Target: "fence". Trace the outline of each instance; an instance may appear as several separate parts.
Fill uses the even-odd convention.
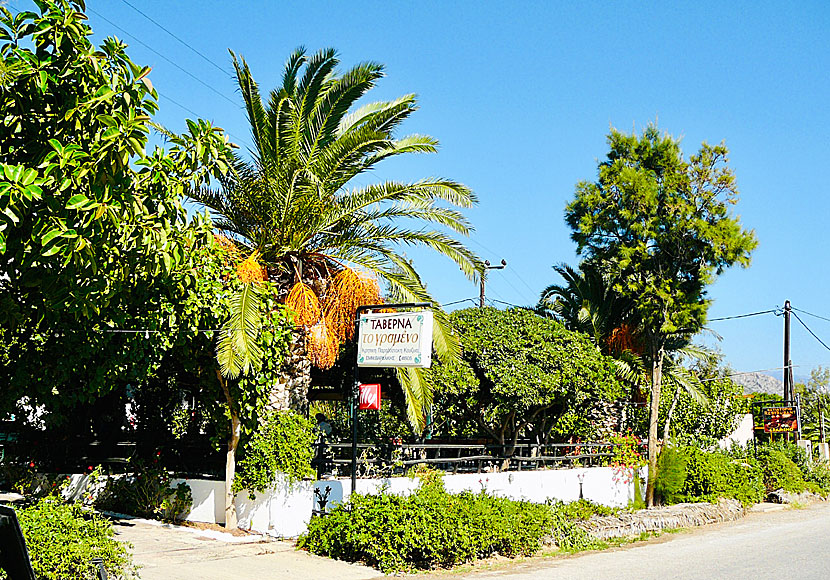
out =
[[[358,444],[357,468],[359,477],[386,476],[402,474],[412,465],[427,464],[434,468],[455,474],[460,473],[479,473],[493,471],[519,471],[541,469],[552,467],[584,467],[608,465],[614,455],[613,449],[620,444],[602,442],[538,444],[525,442],[514,445],[504,445],[480,443],[449,443],[415,443],[378,445],[368,444]],[[329,473],[338,476],[351,475],[351,445],[347,443],[335,443],[329,444],[321,441],[316,444],[315,463],[320,475]]]

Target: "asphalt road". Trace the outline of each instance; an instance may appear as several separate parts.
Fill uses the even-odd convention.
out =
[[[802,509],[789,509],[767,513],[752,513],[740,521],[714,525],[675,534],[667,534],[648,542],[609,551],[589,553],[566,558],[535,559],[493,570],[474,572],[461,577],[470,579],[527,580],[639,580],[662,579],[695,580],[725,579],[778,580],[830,580],[830,503],[821,503]]]

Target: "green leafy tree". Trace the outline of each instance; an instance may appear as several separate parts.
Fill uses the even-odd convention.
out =
[[[15,14],[0,6],[0,52],[3,68],[0,102],[0,214],[0,321],[8,328],[26,319],[39,320],[66,313],[80,318],[103,311],[118,294],[173,270],[181,260],[190,231],[178,227],[185,218],[180,194],[225,171],[230,148],[223,133],[206,121],[188,122],[189,134],[174,137],[170,148],[146,152],[151,117],[157,111],[157,95],[149,81],[149,68],[135,65],[126,54],[126,44],[108,37],[98,50],[88,41],[92,31],[85,21],[83,1],[45,0],[37,2],[41,14],[26,11]]]
[[[108,37],[98,49],[91,44],[82,0],[38,0],[39,13],[25,11],[15,14],[0,6],[0,105],[4,114],[0,123],[0,330],[4,346],[0,356],[0,376],[6,380],[0,398],[0,411],[11,412],[25,394],[30,405],[46,408],[48,421],[79,424],[77,411],[115,393],[160,391],[185,382],[208,399],[217,424],[228,423],[227,489],[230,500],[236,450],[243,432],[254,430],[284,356],[289,324],[285,310],[271,299],[233,302],[269,288],[264,282],[255,287],[245,283],[235,260],[224,261],[215,253],[211,222],[205,214],[188,221],[181,196],[223,176],[232,162],[231,147],[222,131],[205,121],[187,121],[188,133],[179,136],[157,127],[169,139],[166,147],[146,151],[158,97],[149,80],[150,69],[132,63],[121,40]],[[237,312],[256,313],[257,335],[248,345],[261,359],[242,376],[228,381],[216,373],[212,332]]]
[[[743,388],[730,379],[731,369],[722,362],[723,358],[721,354],[704,350],[686,371],[693,381],[694,389],[685,389],[681,386],[677,386],[673,389],[663,389],[660,414],[664,419],[663,439],[667,442],[672,435],[682,442],[694,442],[708,446],[729,435],[736,426],[739,418],[749,411],[749,405],[743,394]]]
[[[649,426],[649,480],[646,502],[653,505],[653,484],[657,469],[657,427],[663,368],[667,343],[678,334],[692,335],[703,327],[710,301],[706,297],[707,286],[727,268],[735,264],[747,266],[757,242],[753,232],[743,229],[738,218],[732,215],[729,208],[737,201],[738,191],[734,173],[728,165],[726,145],[712,146],[704,143],[696,154],[685,160],[678,140],[650,125],[640,136],[612,130],[608,137],[609,151],[606,160],[600,163],[598,181],[577,183],[575,197],[567,206],[565,216],[580,254],[613,273],[615,289],[623,296],[631,299],[642,322],[646,361],[650,367],[651,398]]]
[[[219,179],[219,188],[195,188],[190,195],[215,213],[218,227],[256,262],[265,266],[268,279],[277,284],[277,298],[295,311],[301,347],[307,339],[315,363],[324,368],[333,365],[340,344],[351,336],[356,305],[378,301],[377,278],[385,284],[388,298],[397,302],[434,302],[412,264],[400,249],[406,246],[424,246],[450,258],[472,279],[482,269],[478,258],[444,231],[467,235],[471,228],[462,214],[442,204],[469,208],[477,199],[468,188],[450,179],[430,178],[408,183],[391,181],[370,185],[359,183],[385,159],[412,153],[436,152],[437,140],[424,135],[395,136],[397,129],[416,109],[415,95],[356,106],[383,75],[382,65],[364,62],[338,75],[336,53],[330,48],[308,57],[302,48],[288,57],[282,81],[265,102],[246,62],[234,57],[236,76],[250,124],[254,146],[251,162],[236,158],[233,171]],[[260,358],[249,346],[258,328],[253,309],[243,312],[242,307],[259,299],[252,286],[238,300],[239,314],[223,339],[219,358],[227,375],[232,377]],[[422,429],[431,394],[415,369],[402,369],[398,376],[407,394],[410,421]],[[434,344],[439,359],[457,355],[458,345],[446,329],[444,313],[435,311]],[[309,377],[308,367],[296,367],[293,372]]]
[[[603,404],[620,398],[624,391],[616,376],[612,359],[603,356],[584,334],[569,331],[556,321],[541,317],[529,310],[519,309],[503,311],[491,308],[456,310],[450,317],[462,347],[461,360],[435,363],[426,375],[438,394],[433,412],[438,430],[453,426],[470,434],[483,433],[505,447],[508,457],[521,434],[531,434],[540,443],[546,443],[551,437],[590,436],[598,427],[590,419]]]

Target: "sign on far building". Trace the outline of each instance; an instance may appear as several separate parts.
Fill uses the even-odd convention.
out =
[[[433,312],[426,311],[408,312],[368,313],[360,315],[358,341],[358,366],[367,367],[406,367],[429,368],[431,363],[433,316]]]
[[[767,433],[781,433],[794,432],[798,430],[798,412],[796,406],[773,406],[769,407],[764,407],[763,412],[764,431]]]

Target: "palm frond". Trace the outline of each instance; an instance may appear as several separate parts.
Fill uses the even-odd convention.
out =
[[[259,291],[254,284],[245,284],[242,289],[232,295],[230,301],[230,316],[220,332],[217,344],[217,358],[223,375],[229,378],[234,378],[257,369],[261,364],[263,353],[257,341],[262,323]]]

